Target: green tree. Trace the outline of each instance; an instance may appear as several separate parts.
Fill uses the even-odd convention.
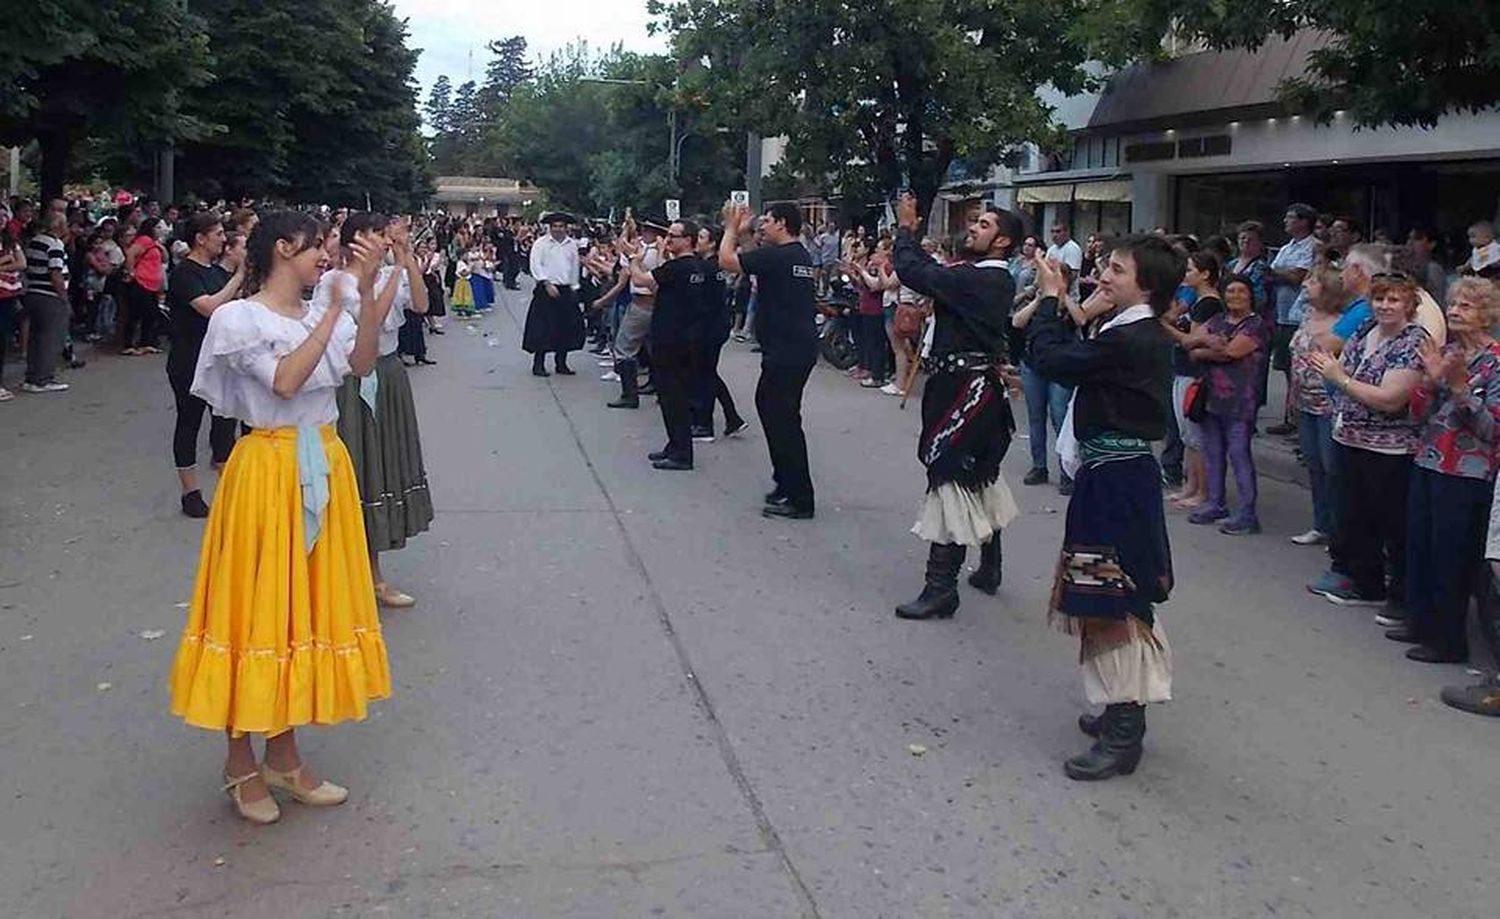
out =
[[[514,90],[532,78],[533,70],[526,60],[527,42],[523,36],[513,36],[505,39],[490,41],[486,47],[492,57],[486,67],[485,79],[477,90],[476,103],[483,118],[487,121],[495,118]]]
[[[881,4],[848,0],[652,0],[651,9],[673,36],[678,59],[707,62],[682,78],[680,94],[687,99],[707,101],[712,118],[761,133],[787,135],[787,167],[803,175],[821,178],[848,198],[873,202],[904,187],[915,193],[925,214],[956,156],[978,165],[994,164],[1016,144],[1053,135],[1053,116],[1036,91],[1048,83],[1066,92],[1080,91],[1092,82],[1083,66],[1090,54],[1082,35],[1069,23],[1100,0],[898,0]]]
[[[41,153],[40,182],[43,196],[60,195],[77,145],[86,137],[109,138],[125,145],[164,144],[204,133],[206,125],[183,108],[184,92],[210,80],[208,41],[203,22],[179,0],[37,0],[6,17],[7,49],[0,57],[0,143],[23,144],[35,138]]]
[[[201,120],[214,126],[213,132],[184,147],[178,166],[184,187],[203,197],[276,196],[298,201],[363,206],[366,199],[388,208],[411,207],[427,197],[430,184],[425,172],[427,154],[420,141],[413,74],[417,53],[407,47],[405,26],[382,0],[352,0],[338,3],[285,0],[195,0],[207,21],[216,58],[215,81],[192,94],[189,107]]]
[[[1479,112],[1500,104],[1500,5],[1491,0],[1168,0],[1118,0],[1093,10],[1085,21],[1103,56],[1118,60],[1136,56],[1152,57],[1161,54],[1162,36],[1174,31],[1179,38],[1200,39],[1211,48],[1257,48],[1271,35],[1289,36],[1302,28],[1328,32],[1331,41],[1312,55],[1306,77],[1289,81],[1280,89],[1292,110],[1328,121],[1336,110],[1347,110],[1355,123],[1369,127],[1386,124],[1431,126],[1448,112]]]
[[[286,193],[291,200],[353,206],[371,205],[379,210],[404,210],[419,207],[433,193],[420,134],[414,71],[419,53],[406,45],[407,28],[384,0],[362,0],[334,5],[354,41],[340,41],[337,46],[321,45],[320,52],[340,76],[318,96],[320,105],[294,109],[290,117],[297,141],[287,158]]]
[[[452,83],[446,75],[441,75],[435,80],[424,108],[426,123],[438,136],[452,130]]]

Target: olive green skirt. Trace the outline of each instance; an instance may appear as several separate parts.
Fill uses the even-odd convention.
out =
[[[403,548],[408,538],[429,529],[434,513],[424,465],[415,407],[407,371],[396,353],[380,356],[375,371],[378,381],[374,413],[360,397],[360,378],[348,376],[336,395],[339,411],[338,432],[350,454],[361,498],[367,543],[372,552]]]

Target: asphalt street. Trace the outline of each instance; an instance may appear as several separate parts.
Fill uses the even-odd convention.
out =
[[[1468,679],[1464,667],[1411,664],[1364,611],[1333,607],[1302,589],[1324,558],[1287,540],[1309,522],[1306,490],[1268,478],[1262,485],[1263,536],[1236,539],[1171,519],[1179,587],[1162,611],[1177,657],[1176,701],[1150,710],[1146,757],[1136,775],[1090,786],[1067,781],[1060,761],[1084,748],[1076,646],[1044,621],[1065,502],[1051,487],[1022,488],[1026,441],[1018,439],[1005,468],[1024,513],[1006,533],[1005,585],[996,599],[967,590],[954,622],[902,623],[891,610],[919,589],[925,546],[907,532],[924,484],[914,453],[918,414],[822,365],[807,389],[806,416],[820,512],[813,522],[764,521],[757,512],[770,472],[760,433],[700,447],[695,472],[655,472],[644,458],[665,439],[653,399],[638,412],[610,411],[594,359],[575,354],[578,377],[534,379],[517,344],[526,295],[512,293],[491,317],[429,340],[438,366],[412,370],[437,513],[434,529],[383,561],[391,582],[420,598],[415,610],[383,613],[396,690],[364,723],[301,732],[304,755],[354,795],[330,811],[286,805],[279,825],[257,829],[237,820],[219,786],[223,739],[179,724],[167,712],[167,673],[185,614],[202,526],[179,514],[170,454],[171,400],[161,358],[93,357],[65,395],[21,396],[0,408],[0,912],[14,917],[317,916],[1067,917],[1495,917],[1500,725],[1442,707],[1438,687]],[[756,356],[734,344],[723,368],[741,408],[752,418]]]

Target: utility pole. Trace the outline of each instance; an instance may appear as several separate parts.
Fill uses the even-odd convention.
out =
[[[747,141],[745,174],[746,178],[746,188],[749,194],[751,213],[759,212],[761,208],[761,187],[762,145],[760,135],[751,131],[746,134]]]

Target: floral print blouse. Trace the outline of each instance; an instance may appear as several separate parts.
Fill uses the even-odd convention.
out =
[[[1367,406],[1341,391],[1335,391],[1334,403],[1338,413],[1333,434],[1334,441],[1350,447],[1388,454],[1410,454],[1416,449],[1420,426],[1408,408],[1396,413],[1382,412]],[[1367,344],[1378,329],[1377,321],[1371,317],[1343,346],[1341,364],[1345,372],[1356,381],[1379,386],[1387,372],[1399,370],[1422,370],[1418,355],[1419,344],[1428,336],[1421,326],[1413,322],[1394,335],[1378,343],[1366,356]]]
[[[1420,442],[1415,461],[1418,466],[1443,474],[1493,481],[1500,466],[1500,343],[1495,343],[1482,350],[1468,362],[1468,386],[1460,393],[1425,382],[1414,391],[1410,404],[1412,416],[1423,424]]]

